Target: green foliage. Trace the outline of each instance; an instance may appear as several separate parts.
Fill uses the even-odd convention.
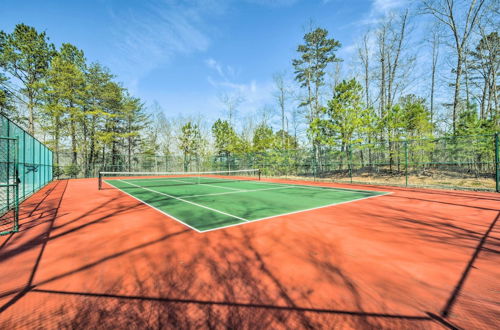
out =
[[[45,77],[51,59],[55,53],[54,46],[49,42],[45,32],[38,33],[35,28],[22,24],[15,25],[14,31],[10,34],[0,31],[0,67],[21,82],[21,87],[17,92],[19,95],[19,99],[24,99],[29,112],[29,132],[34,133],[35,108],[39,103],[42,97],[42,81]]]
[[[239,138],[232,127],[228,121],[219,119],[212,125],[212,133],[215,139],[215,147],[219,155],[229,155],[234,152],[236,152],[239,148],[240,143]]]
[[[340,142],[343,150],[348,145],[361,141],[360,136],[365,130],[370,121],[370,111],[365,108],[362,102],[362,86],[354,79],[342,82],[336,86],[334,97],[328,102],[328,106],[322,109],[322,114],[321,118],[316,118],[311,124],[309,128],[309,132],[313,139],[321,144],[325,144],[334,145]]]
[[[64,170],[58,163],[54,163],[53,165],[53,169],[52,174],[54,178],[58,178],[64,174]]]
[[[275,133],[275,143],[278,144],[276,148],[284,150],[292,150],[298,148],[299,145],[297,139],[286,131],[285,131],[280,130]]]
[[[425,105],[425,100],[412,94],[401,97],[398,103],[388,110],[385,115],[381,120],[379,130],[385,129],[389,140],[413,139],[420,137],[428,137],[432,136],[433,127],[430,118],[430,112]]]
[[[184,158],[184,171],[188,171],[191,162],[194,156],[195,158],[201,150],[203,142],[199,126],[190,121],[182,126],[181,130],[181,134],[179,137],[179,147],[183,154]]]
[[[272,149],[275,145],[275,136],[271,127],[263,123],[255,129],[253,139],[253,151],[258,152],[263,152]]]
[[[54,139],[54,151],[58,154],[61,134],[63,134],[62,129],[68,129],[67,132],[71,139],[72,149],[73,154],[72,163],[76,165],[77,139],[77,127],[78,123],[82,118],[82,106],[84,101],[85,81],[84,73],[73,63],[68,60],[75,58],[66,57],[61,53],[52,58],[50,67],[46,75],[45,86],[45,103],[44,112],[47,124],[46,128],[52,135]]]
[[[64,174],[68,176],[69,177],[73,178],[77,177],[80,172],[80,168],[75,164],[71,164],[64,167]]]
[[[14,105],[14,98],[11,92],[8,90],[7,85],[8,80],[0,71],[0,113],[5,114],[10,118],[14,118],[17,117],[17,113],[16,109]]]
[[[328,39],[328,32],[326,29],[318,28],[304,35],[304,44],[298,46],[297,51],[300,55],[300,59],[294,59],[292,63],[295,69],[295,79],[301,83],[301,87],[306,87],[311,81],[321,86],[324,82],[325,70],[328,64],[340,60],[336,57],[335,53],[341,45],[340,42],[333,39]]]
[[[65,61],[74,65],[79,69],[82,71],[85,71],[86,65],[86,60],[84,54],[84,52],[73,45],[68,43],[63,43],[59,52],[58,56],[59,56]]]
[[[431,134],[433,129],[430,117],[430,112],[425,105],[425,99],[416,96],[412,94],[401,97],[399,102],[402,112],[402,127],[407,138],[422,137],[427,137]]]
[[[470,107],[467,109],[462,111],[459,115],[457,121],[457,126],[456,135],[460,136],[469,135],[479,135],[490,134],[494,129],[494,120],[488,119],[481,119],[478,114],[476,107]]]
[[[496,120],[496,125],[500,124],[500,118],[498,100],[498,76],[500,72],[500,37],[497,30],[487,35],[484,35],[479,41],[475,49],[469,52],[470,59],[467,65],[472,74],[470,79],[477,85],[482,86],[481,95],[479,99],[480,109],[480,118],[485,119]]]
[[[11,74],[25,83],[27,88],[31,87],[30,85],[39,81],[44,77],[45,73],[48,68],[51,57],[56,53],[53,45],[49,43],[45,32],[38,33],[35,28],[22,24],[18,24],[10,35],[0,30],[0,65],[3,69]]]
[[[295,71],[295,80],[299,83],[301,87],[308,89],[308,98],[300,104],[302,106],[311,105],[314,113],[310,113],[311,121],[319,111],[319,88],[324,85],[325,71],[329,63],[341,61],[336,57],[335,53],[341,45],[339,41],[328,38],[328,32],[326,29],[318,28],[304,35],[304,44],[298,46],[297,51],[299,54],[299,58],[292,61]]]

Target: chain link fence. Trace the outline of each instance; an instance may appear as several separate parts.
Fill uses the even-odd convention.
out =
[[[12,232],[17,231],[18,215],[18,206],[20,202],[39,190],[49,182],[52,181],[53,174],[52,161],[52,152],[43,144],[7,118],[3,115],[0,115],[0,234],[6,234]]]
[[[269,150],[265,152],[225,155],[208,154],[187,156],[179,155],[166,155],[162,156],[141,154],[125,155],[121,154],[109,155],[103,160],[91,165],[85,165],[84,159],[79,159],[76,164],[72,164],[71,153],[60,153],[61,165],[58,169],[60,177],[97,177],[99,171],[147,171],[151,172],[188,171],[214,171],[259,168],[264,177],[336,182],[405,186],[410,187],[435,187],[492,191],[499,191],[499,149],[498,134],[494,135],[454,136],[431,139],[380,142],[332,147],[321,147],[315,151],[310,148],[304,148],[293,150]]]
[[[378,142],[340,147],[323,147],[316,152],[306,149],[247,154],[228,157],[224,156],[215,157],[214,166],[219,169],[261,168],[263,176],[307,180],[418,187],[435,187],[492,191],[499,191],[499,135],[459,136],[417,140]]]

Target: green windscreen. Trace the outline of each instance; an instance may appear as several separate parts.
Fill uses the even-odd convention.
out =
[[[16,124],[3,115],[0,115],[0,183],[2,187],[0,191],[0,235],[17,230],[17,217],[15,209],[19,203],[40,189],[52,180],[52,152],[43,144]]]

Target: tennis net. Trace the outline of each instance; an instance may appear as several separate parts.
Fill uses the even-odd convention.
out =
[[[104,183],[116,180],[119,182],[124,182],[142,187],[156,187],[181,185],[204,184],[222,183],[238,181],[256,181],[260,180],[260,169],[246,169],[244,170],[212,171],[210,172],[99,172],[98,181],[98,185],[99,191],[105,187]]]

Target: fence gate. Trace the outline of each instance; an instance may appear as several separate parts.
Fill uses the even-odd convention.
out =
[[[18,140],[15,138],[0,136],[0,235],[4,235],[18,231],[19,189],[18,166]]]

